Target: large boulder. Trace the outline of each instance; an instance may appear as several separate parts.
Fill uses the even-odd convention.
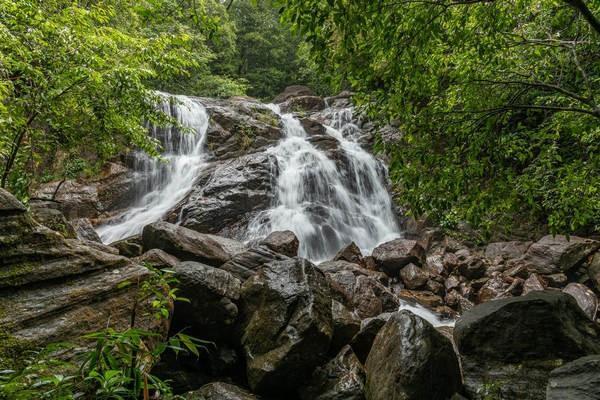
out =
[[[312,89],[305,86],[299,85],[293,85],[285,88],[283,92],[274,98],[273,103],[278,104],[283,103],[290,99],[294,97],[307,96],[314,96],[315,94]]]
[[[189,300],[189,302],[177,302],[172,323],[174,330],[178,331],[190,327],[194,335],[203,339],[217,340],[226,338],[233,327],[238,315],[238,308],[236,304],[240,296],[241,282],[226,271],[195,262],[182,262],[175,267],[175,276],[178,281],[178,295]]]
[[[353,352],[350,346],[345,346],[333,360],[321,367],[317,368],[301,393],[302,400],[364,400],[364,389],[365,373],[362,365]]]
[[[228,261],[219,268],[229,272],[243,281],[250,277],[261,267],[265,264],[275,261],[278,261],[288,259],[289,257],[276,252],[263,245],[257,245],[251,247],[247,250],[236,254]]]
[[[442,400],[447,399],[461,388],[461,375],[458,361],[453,349],[451,341],[438,332],[433,326],[423,319],[408,311],[401,311],[393,314],[378,333],[368,357],[365,365],[366,373],[366,384],[365,391],[367,400],[383,400],[396,399],[417,400],[421,399]]]
[[[532,243],[532,242],[511,241],[509,242],[497,242],[489,243],[486,247],[485,251],[485,255],[488,259],[492,260],[497,257],[501,257],[503,259],[515,259],[523,256]]]
[[[591,356],[583,357],[568,363],[552,371],[550,375],[546,392],[546,400],[595,400],[600,399],[600,354]]]
[[[423,264],[425,255],[425,250],[417,241],[400,238],[383,244],[374,249],[372,255],[379,267],[390,276],[397,276],[399,271],[405,266],[411,263],[415,264],[419,266]]]
[[[248,384],[257,393],[284,395],[296,389],[313,370],[324,361],[333,335],[333,324],[331,310],[331,301],[328,283],[323,273],[312,264],[304,259],[289,259],[264,265],[260,270],[243,284],[241,296],[241,328],[242,332],[241,343],[246,356]]]
[[[222,382],[214,382],[206,385],[196,391],[190,392],[185,395],[185,400],[258,400],[258,397],[257,397],[246,390],[234,385]]]
[[[454,338],[461,356],[464,376],[465,387],[469,395],[475,399],[483,399],[487,396],[502,396],[500,398],[543,399],[550,371],[565,362],[587,355],[600,353],[600,327],[591,321],[583,312],[572,297],[558,291],[536,291],[525,296],[496,300],[482,304],[465,313],[457,322],[454,331]]]
[[[26,213],[27,209],[23,204],[14,197],[11,193],[4,189],[0,188],[0,217],[10,216],[12,215]]]
[[[360,329],[351,340],[350,344],[354,352],[357,356],[361,363],[365,363],[374,341],[380,330],[390,318],[394,314],[387,312],[374,317],[365,319],[361,323]]]
[[[572,236],[568,237],[561,235],[553,236],[549,235],[544,237],[530,246],[525,254],[522,258],[522,262],[528,267],[530,271],[542,274],[553,274],[567,271],[577,265],[585,259],[585,257],[592,253],[600,247],[600,242],[588,239]]]
[[[289,257],[296,257],[298,254],[299,244],[299,240],[293,232],[288,230],[289,231],[281,231],[273,232],[266,237],[260,244],[265,246],[277,253],[282,254]]]
[[[102,243],[101,239],[88,218],[80,218],[69,221],[74,229],[78,239],[92,241]]]
[[[578,283],[569,283],[562,291],[572,296],[577,302],[580,307],[591,320],[595,320],[598,310],[599,305],[598,298],[594,292],[586,286],[582,284]]]
[[[163,221],[161,221],[145,226],[142,235],[143,246],[145,251],[153,249],[160,249],[179,258],[184,261],[195,261],[211,265],[218,266],[222,265],[230,259],[232,255],[242,251],[244,247],[241,243],[231,240],[207,234],[203,234],[192,230]]]
[[[326,108],[326,104],[323,98],[316,96],[300,96],[298,97],[294,97],[281,104],[280,105],[281,111],[285,113],[298,112],[307,112],[311,111],[313,112],[320,111]]]

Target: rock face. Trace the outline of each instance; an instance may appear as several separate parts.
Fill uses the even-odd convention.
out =
[[[361,363],[365,363],[374,341],[379,331],[391,317],[393,313],[383,313],[376,317],[366,319],[362,321],[360,329],[351,340],[350,344],[353,350],[359,359]]]
[[[172,324],[175,332],[190,327],[195,336],[206,340],[213,340],[224,339],[230,332],[238,316],[238,308],[235,303],[240,299],[241,282],[229,273],[220,269],[194,262],[182,262],[175,267],[175,276],[178,280],[179,295],[190,300],[177,305]]]
[[[551,372],[547,388],[546,395],[546,400],[593,400],[600,399],[600,355],[583,357],[559,367]]]
[[[366,386],[365,391],[367,400],[412,399],[426,399],[437,400],[447,399],[460,389],[461,383],[459,364],[450,341],[423,319],[407,311],[401,311],[392,315],[378,333],[365,365],[366,373]]]
[[[402,268],[410,263],[414,263],[418,266],[423,263],[425,254],[423,247],[414,240],[402,239],[397,239],[383,244],[374,249],[372,255],[379,267],[390,276],[396,276],[401,268]]]
[[[537,242],[531,245],[523,257],[523,262],[533,271],[544,274],[550,274],[564,272],[569,270],[580,262],[587,256],[600,247],[600,242],[588,239],[572,236],[568,240],[565,236],[559,235],[555,236],[547,235]]]
[[[349,346],[345,346],[335,358],[325,365],[316,369],[301,395],[302,400],[364,400],[364,388],[365,374],[363,366],[354,354]]]
[[[532,292],[526,296],[498,300],[482,304],[465,313],[457,323],[454,332],[454,337],[462,359],[465,387],[469,395],[475,399],[484,399],[486,395],[507,398],[532,399],[543,399],[550,371],[563,362],[600,352],[600,327],[594,323],[582,312],[573,298],[566,294],[556,291]]]
[[[289,257],[294,257],[298,255],[299,244],[299,240],[293,232],[289,231],[282,231],[280,232],[272,232],[268,237],[263,240],[260,244],[265,246],[277,253],[282,254]]]
[[[267,264],[243,284],[241,296],[242,312],[242,336],[241,341],[246,358],[248,383],[254,392],[280,395],[292,392],[319,365],[324,361],[333,335],[333,327],[329,289],[325,275],[308,261],[301,259],[290,259]]]
[[[293,85],[285,88],[283,92],[273,99],[273,103],[278,104],[282,103],[294,97],[307,96],[314,96],[315,94],[311,89],[305,86],[297,85]]]
[[[185,395],[186,400],[258,400],[258,398],[247,391],[238,387],[237,386],[221,382],[214,382],[216,383],[211,383],[204,386],[200,389],[196,391],[188,393]]]
[[[0,190],[0,290],[0,367],[14,367],[27,350],[58,341],[73,341],[87,333],[104,328],[108,325],[117,329],[123,329],[129,326],[138,291],[136,285],[122,286],[126,282],[139,282],[148,278],[149,270],[124,258],[95,248],[75,239],[67,239],[62,235],[39,224],[8,192]],[[154,320],[146,308],[148,304],[144,301],[138,306],[136,322],[138,327],[166,335],[167,326]]]
[[[152,249],[160,249],[179,258],[184,261],[196,261],[216,266],[220,266],[229,260],[231,256],[243,250],[244,246],[240,243],[227,239],[201,233],[182,227],[162,221],[145,226],[142,235],[143,246],[145,251]]]

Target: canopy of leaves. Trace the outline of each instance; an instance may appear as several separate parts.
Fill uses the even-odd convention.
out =
[[[311,43],[317,61],[336,70],[338,79],[348,81],[357,94],[357,100],[373,114],[394,122],[401,130],[401,138],[392,142],[382,140],[377,147],[391,159],[391,174],[400,201],[416,215],[427,214],[448,225],[462,220],[486,229],[532,223],[547,225],[553,232],[573,232],[597,229],[600,224],[600,32],[597,18],[600,14],[600,2],[575,0],[464,0],[417,1],[413,0],[287,0],[283,13]]]

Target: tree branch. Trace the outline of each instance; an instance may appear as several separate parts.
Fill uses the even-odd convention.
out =
[[[600,35],[600,22],[593,14],[587,6],[583,0],[562,0],[564,1],[583,15],[583,16],[594,30]]]

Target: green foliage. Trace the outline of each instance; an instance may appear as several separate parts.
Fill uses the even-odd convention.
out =
[[[99,400],[136,400],[152,393],[164,400],[175,399],[168,384],[150,373],[150,369],[166,351],[189,352],[198,356],[200,348],[208,344],[181,332],[165,340],[159,334],[135,327],[136,314],[146,308],[139,306],[150,302],[150,314],[160,322],[169,320],[173,302],[187,300],[177,296],[175,286],[178,282],[171,271],[150,269],[152,275],[139,286],[137,301],[132,312],[130,328],[120,331],[109,327],[100,331],[83,336],[83,343],[89,350],[77,355],[74,361],[63,361],[64,356],[78,348],[71,344],[52,344],[40,351],[32,352],[30,357],[26,357],[24,367],[19,369],[0,371],[0,400],[22,400],[34,398],[53,400],[92,399]],[[131,286],[132,282],[121,284],[121,288]]]
[[[488,231],[496,227],[532,223],[547,224],[553,232],[575,232],[582,229],[595,229],[600,225],[600,158],[598,154],[600,139],[600,35],[570,2],[558,0],[387,2],[363,0],[290,0],[285,2],[284,16],[307,38],[319,63],[330,67],[338,73],[338,81],[348,81],[357,93],[356,100],[374,116],[399,123],[402,139],[391,144],[380,140],[377,148],[391,158],[391,175],[401,202],[415,214],[426,214],[438,220],[462,220]],[[600,14],[600,2],[585,2],[596,17]]]

